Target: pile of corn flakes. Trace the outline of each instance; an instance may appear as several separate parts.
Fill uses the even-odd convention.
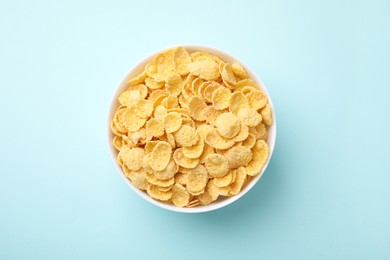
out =
[[[158,54],[146,65],[143,72],[128,82],[128,87],[118,98],[119,105],[112,120],[111,127],[114,136],[113,145],[119,151],[117,160],[126,176],[138,189],[146,191],[149,196],[160,201],[171,203],[178,207],[191,207],[210,204],[221,196],[233,196],[239,193],[252,177],[259,174],[269,158],[269,148],[266,142],[268,135],[267,127],[272,125],[273,118],[267,96],[249,76],[243,67],[237,63],[230,64],[211,54],[204,52],[189,53],[184,47],[177,47]]]

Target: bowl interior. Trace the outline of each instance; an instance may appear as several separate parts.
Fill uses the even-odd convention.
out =
[[[276,120],[275,113],[272,101],[268,92],[260,78],[249,68],[239,60],[228,54],[219,50],[209,47],[193,45],[183,45],[190,53],[197,51],[204,51],[217,56],[224,61],[229,63],[236,62],[242,65],[246,70],[251,78],[257,82],[261,90],[265,92],[268,98],[270,106],[271,106],[274,120],[273,125],[268,128],[268,132],[269,134],[267,142],[270,150],[270,154],[268,159],[261,172],[248,183],[239,194],[231,197],[223,197],[214,202],[209,205],[203,206],[199,206],[192,208],[180,208],[173,205],[155,200],[148,196],[146,192],[137,189],[127,178],[122,171],[121,167],[118,164],[116,159],[118,152],[112,145],[112,140],[114,136],[111,131],[110,124],[115,112],[115,111],[119,104],[117,100],[118,96],[127,88],[127,82],[134,77],[143,72],[145,66],[156,54],[166,50],[166,49],[157,52],[149,56],[140,62],[132,69],[126,75],[114,93],[110,105],[107,123],[108,143],[110,151],[114,164],[126,183],[140,196],[151,203],[162,208],[177,212],[192,213],[204,212],[214,210],[225,206],[237,200],[249,191],[257,182],[265,171],[272,156],[274,148],[276,136]],[[173,48],[172,46],[167,49]]]

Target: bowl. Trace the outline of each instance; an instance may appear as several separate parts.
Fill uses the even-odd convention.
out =
[[[116,109],[119,104],[117,100],[118,96],[127,88],[127,81],[141,73],[144,69],[146,63],[153,59],[156,54],[168,49],[176,47],[174,46],[156,52],[137,63],[126,75],[114,92],[110,103],[107,122],[107,135],[110,154],[117,170],[123,179],[134,192],[150,203],[161,208],[175,212],[188,213],[198,213],[212,211],[226,206],[236,201],[246,194],[259,180],[265,171],[272,156],[275,144],[276,136],[276,120],[274,108],[271,98],[262,80],[249,68],[241,61],[230,54],[212,47],[197,45],[180,45],[186,48],[188,52],[203,51],[217,56],[228,63],[236,62],[242,65],[246,70],[250,77],[259,85],[261,90],[267,95],[269,103],[271,107],[273,116],[273,122],[272,126],[268,127],[268,138],[267,142],[270,152],[269,157],[262,170],[257,176],[253,177],[251,181],[243,188],[239,194],[231,197],[222,197],[208,205],[189,208],[182,208],[153,199],[147,193],[136,188],[124,174],[116,159],[118,152],[112,145],[112,140],[114,136],[111,131],[110,125]]]

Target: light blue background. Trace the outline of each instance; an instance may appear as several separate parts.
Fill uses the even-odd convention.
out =
[[[72,1],[1,1],[0,6],[0,135],[0,259],[290,259],[390,259],[390,169],[389,165],[390,59],[390,1],[250,1],[187,1],[136,1]],[[132,192],[116,172],[106,145],[106,117],[111,95],[126,72],[142,58],[159,49],[182,43],[211,45],[233,54],[259,74],[266,84],[275,104],[278,120],[278,132],[276,149],[269,167],[260,182],[244,197],[228,207],[211,213],[186,215],[163,210],[147,203]]]

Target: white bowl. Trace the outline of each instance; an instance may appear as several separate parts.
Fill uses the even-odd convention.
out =
[[[272,101],[270,96],[265,86],[258,76],[241,61],[231,55],[211,47],[196,45],[183,45],[190,53],[196,51],[204,51],[217,56],[228,63],[237,62],[245,68],[251,78],[257,82],[260,87],[266,94],[273,113],[273,125],[268,128],[269,134],[267,142],[269,146],[270,152],[269,157],[261,172],[250,181],[239,194],[231,197],[223,197],[208,205],[204,206],[199,206],[192,208],[182,208],[152,199],[147,193],[136,188],[124,174],[116,159],[118,152],[112,145],[112,140],[114,136],[111,131],[110,127],[111,121],[118,106],[117,98],[127,87],[127,81],[139,74],[143,71],[145,66],[156,54],[166,50],[166,49],[157,52],[149,56],[141,61],[132,69],[126,75],[114,93],[110,104],[107,122],[107,133],[108,143],[112,159],[116,168],[124,180],[134,192],[147,201],[159,207],[176,212],[189,213],[197,213],[206,212],[218,209],[230,204],[237,200],[247,193],[259,180],[266,169],[272,156],[275,144],[276,134],[276,119]]]

